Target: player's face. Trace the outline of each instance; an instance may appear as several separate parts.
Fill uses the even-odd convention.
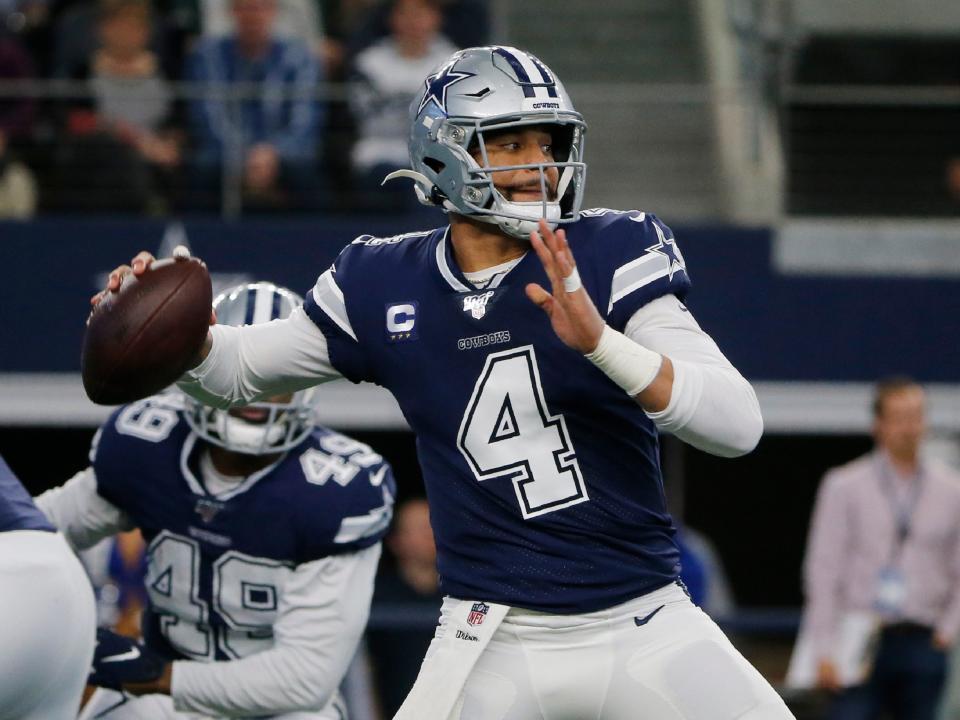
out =
[[[251,424],[258,425],[266,423],[269,418],[270,410],[265,404],[285,404],[291,402],[293,396],[292,392],[267,398],[252,406],[231,408],[228,413],[232,416],[243,420]]]
[[[909,387],[889,394],[884,398],[881,411],[875,422],[874,432],[878,444],[895,457],[912,457],[916,455],[925,432],[925,406],[923,389],[916,387]]]
[[[485,134],[484,139],[488,165],[492,167],[553,162],[554,157],[552,136],[546,129],[534,126],[528,128]],[[493,182],[498,191],[510,202],[534,202],[544,200],[541,185],[539,169],[531,168],[491,173]],[[548,201],[555,201],[560,171],[557,167],[549,167],[545,171]],[[471,154],[482,167],[483,161],[479,146]]]

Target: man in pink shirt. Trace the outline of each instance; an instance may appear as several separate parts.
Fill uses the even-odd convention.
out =
[[[817,684],[836,693],[828,714],[829,720],[871,720],[888,711],[897,720],[933,720],[944,680],[947,654],[960,628],[960,475],[943,465],[920,458],[919,449],[926,429],[924,391],[915,381],[897,377],[878,383],[873,407],[875,451],[827,472],[817,496],[805,561],[806,617],[817,659]],[[870,614],[879,626],[869,671],[860,683],[851,685],[841,667],[841,627],[852,614]]]

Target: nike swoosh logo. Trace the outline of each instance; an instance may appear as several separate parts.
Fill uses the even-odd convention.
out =
[[[646,624],[661,610],[666,606],[662,605],[647,615],[643,617],[634,617],[636,627],[642,626]]]
[[[375,472],[370,474],[370,482],[372,486],[377,487],[381,485],[386,474],[387,468],[386,466],[381,466],[381,468]]]
[[[140,657],[141,653],[138,647],[132,647],[128,652],[102,658],[100,661],[101,664],[115,662],[121,662],[129,660],[134,660]]]

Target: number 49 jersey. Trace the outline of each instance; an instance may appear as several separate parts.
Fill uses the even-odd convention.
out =
[[[456,266],[447,229],[386,238],[360,237],[347,247],[307,295],[304,310],[326,336],[332,365],[350,380],[375,382],[391,390],[415,433],[430,504],[443,592],[456,597],[476,598],[548,612],[579,613],[610,607],[675,580],[679,570],[673,523],[666,510],[659,463],[657,430],[636,402],[580,354],[561,343],[544,312],[525,297],[525,286],[532,281],[550,287],[536,253],[528,252],[512,270],[480,291],[471,285]],[[665,293],[684,297],[689,284],[682,256],[669,229],[650,214],[595,209],[565,229],[583,284],[608,324],[621,331],[637,309]]]
[[[358,550],[380,542],[391,520],[395,486],[391,468],[370,447],[328,429],[320,428],[272,465],[252,475],[227,492],[214,496],[206,490],[199,467],[202,443],[176,410],[157,398],[119,408],[99,432],[91,452],[98,494],[124,512],[148,542],[146,587],[149,597],[149,612],[144,627],[145,640],[156,649],[199,660],[235,659],[272,647],[272,632],[285,582],[296,566],[329,556]]]

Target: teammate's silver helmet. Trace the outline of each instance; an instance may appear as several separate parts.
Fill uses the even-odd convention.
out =
[[[185,396],[185,419],[192,429],[205,441],[238,453],[260,455],[283,452],[296,446],[309,434],[315,425],[315,394],[312,388],[294,394],[288,403],[258,402],[245,406],[240,412],[257,417],[246,419],[206,405],[189,396]],[[292,291],[268,282],[257,282],[231,287],[217,296],[213,304],[219,324],[238,326],[258,324],[288,317],[302,302],[302,298]]]
[[[409,150],[413,170],[399,170],[386,178],[412,177],[421,202],[498,225],[502,230],[516,237],[527,238],[541,217],[553,225],[578,220],[586,176],[583,147],[586,126],[559,80],[536,56],[504,45],[459,50],[425,80],[423,90],[412,102]],[[494,167],[488,165],[484,134],[538,125],[547,126],[553,138],[554,162]],[[496,170],[539,169],[543,200],[531,202],[511,202],[495,189],[491,175]],[[546,168],[558,167],[559,177],[556,200],[548,198]],[[476,161],[470,151],[479,152],[481,163]]]

